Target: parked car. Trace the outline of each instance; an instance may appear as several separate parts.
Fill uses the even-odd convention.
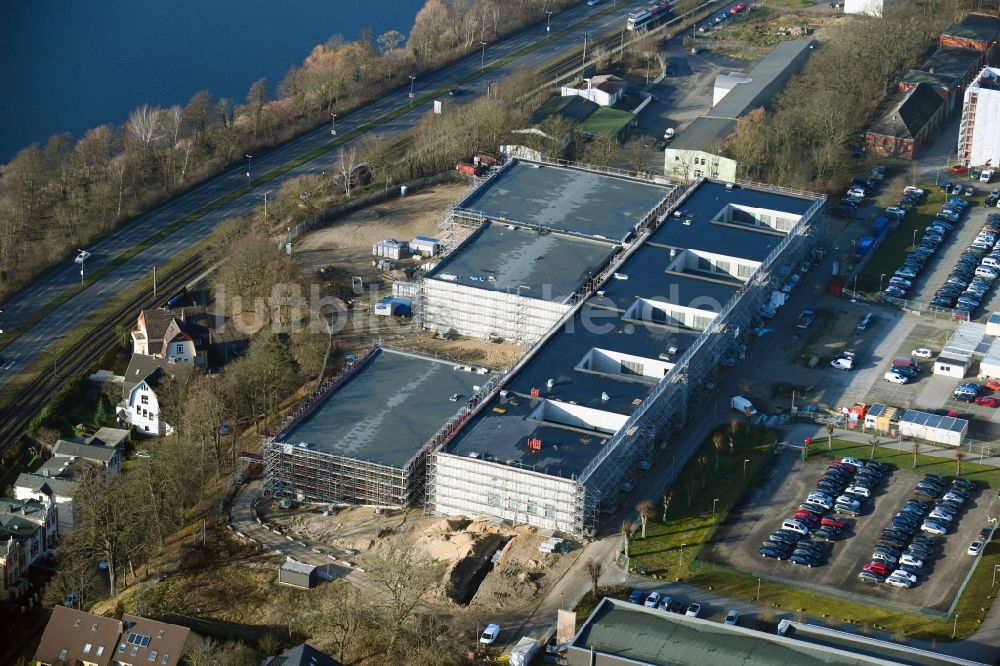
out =
[[[921,526],[921,530],[930,534],[939,535],[943,535],[947,533],[947,529],[942,525],[938,523],[931,522],[925,521]]]
[[[986,406],[990,407],[995,408],[1000,405],[1000,401],[996,398],[987,396],[983,396],[975,398],[975,402],[977,405]]]
[[[736,610],[729,610],[724,620],[724,624],[729,625],[736,625],[738,620],[739,615]]]
[[[893,372],[889,371],[884,374],[884,380],[891,383],[900,384],[906,384],[909,382],[909,378],[903,375]]]
[[[861,571],[858,575],[859,581],[865,583],[881,583],[885,580],[884,576],[868,571]]]
[[[689,617],[697,617],[700,613],[701,608],[700,604],[696,603],[691,603],[686,610],[685,615]]]
[[[911,351],[911,355],[915,358],[928,359],[933,356],[933,352],[928,348],[918,348]]]
[[[485,645],[491,645],[496,641],[500,634],[500,626],[497,624],[488,624],[480,638],[478,643]],[[631,594],[634,596],[638,591],[635,591]],[[640,596],[643,593],[639,592]],[[632,600],[630,596],[630,601]]]
[[[659,603],[661,598],[661,594],[656,591],[652,591],[646,598],[643,606],[651,608],[656,608]]]
[[[975,556],[979,555],[983,548],[984,542],[976,540],[972,542],[967,550],[967,554],[971,556]]]
[[[645,598],[645,593],[640,590],[633,590],[630,594],[629,598],[629,602],[636,604],[642,604]]]

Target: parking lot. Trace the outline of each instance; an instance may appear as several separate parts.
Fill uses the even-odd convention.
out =
[[[701,559],[725,565],[749,574],[814,588],[824,588],[835,594],[848,593],[872,604],[887,600],[903,606],[947,611],[975,559],[965,552],[981,530],[988,525],[989,506],[995,494],[978,489],[966,503],[947,536],[939,538],[932,557],[925,563],[921,580],[911,589],[861,583],[856,577],[862,566],[871,560],[872,549],[882,531],[911,496],[915,485],[922,475],[912,469],[892,469],[862,507],[862,514],[859,518],[835,517],[848,523],[839,541],[825,543],[821,566],[810,568],[794,565],[790,562],[762,558],[759,553],[761,545],[798,507],[813,489],[830,461],[825,455],[816,455],[806,462],[801,461],[797,448],[783,447],[776,453],[774,463],[753,494],[732,512],[717,532],[714,541],[702,551]],[[813,446],[822,449],[824,442],[818,440]]]

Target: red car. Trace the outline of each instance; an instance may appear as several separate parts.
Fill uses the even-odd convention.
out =
[[[953,165],[950,169],[951,173],[958,175],[964,174],[967,172],[967,168],[962,165]]]
[[[805,520],[812,524],[816,524],[817,516],[808,511],[804,510],[798,510],[792,515],[796,519]]]
[[[992,379],[987,382],[986,387],[991,390],[1000,390],[1000,380]]]
[[[991,407],[995,408],[1000,406],[1000,401],[996,398],[988,396],[983,396],[975,398],[975,403],[978,405]]]
[[[839,468],[845,471],[854,473],[855,467],[846,463],[839,461],[835,461],[831,462],[829,467],[834,468]]]
[[[888,571],[888,567],[884,564],[879,562],[873,562],[864,565],[863,568],[866,571],[878,574],[883,576],[887,575]]]
[[[746,6],[742,1],[731,8],[730,11],[731,14],[737,14],[745,10]]]
[[[822,525],[827,525],[842,529],[846,527],[847,523],[842,521],[836,520],[832,518],[824,518],[820,521]]]

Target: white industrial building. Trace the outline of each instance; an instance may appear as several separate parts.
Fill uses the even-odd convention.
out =
[[[845,14],[858,14],[876,17],[881,17],[884,10],[893,4],[892,0],[844,0],[843,5],[843,10]]]
[[[969,166],[997,168],[1000,164],[1000,68],[986,67],[965,91],[963,109],[959,132],[958,153],[961,162]]]
[[[899,434],[904,437],[909,437],[958,447],[968,432],[969,422],[964,419],[914,410],[907,410],[898,418]]]
[[[619,232],[622,255],[613,258],[600,277],[577,289],[562,320],[460,421],[441,430],[431,445],[425,506],[432,514],[482,516],[585,536],[595,533],[601,511],[614,511],[621,495],[633,489],[638,474],[651,468],[654,448],[669,448],[673,434],[683,426],[715,379],[718,365],[739,362],[762,308],[814,245],[825,198],[700,179],[690,190],[670,195],[665,206],[634,212],[644,223],[624,225]],[[605,221],[634,203],[608,175],[597,179],[583,171],[545,173],[545,164],[527,179],[533,189],[525,191],[499,179],[492,192],[524,207],[526,200],[545,217],[578,216],[598,212]],[[582,178],[589,186],[589,201],[578,201],[543,179]],[[554,192],[551,202],[543,193]]]

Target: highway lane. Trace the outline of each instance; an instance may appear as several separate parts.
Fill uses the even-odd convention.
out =
[[[263,191],[275,191],[287,180],[306,173],[329,171],[336,161],[337,150],[332,150],[278,177],[256,186],[250,191],[177,230],[163,240],[117,266],[49,314],[7,346],[3,357],[17,360],[12,369],[0,370],[0,386],[7,383],[19,369],[33,360],[42,350],[81,322],[91,312],[185,248],[201,240],[225,219],[248,213],[261,204]],[[488,81],[501,80],[520,68],[534,67],[582,44],[585,31],[593,37],[624,26],[627,14],[642,2],[623,3],[613,12],[563,36],[546,38],[545,24],[537,25],[485,49],[487,66],[535,42],[538,48],[489,73],[481,73],[481,55],[479,51],[415,82],[414,91],[416,99],[468,76],[479,76],[462,85],[471,95],[484,93]],[[140,217],[122,229],[86,249],[92,253],[84,268],[88,273],[98,269],[139,242],[219,198],[246,185],[246,162]],[[80,266],[68,260],[4,303],[0,329],[11,331],[80,279]],[[260,175],[326,144],[332,138],[326,124],[249,161],[251,176]],[[382,115],[409,105],[406,85],[337,122],[338,134],[345,134]],[[412,129],[433,106],[430,102],[413,106],[411,110],[372,130],[389,137]],[[584,3],[559,15],[553,15],[551,25],[553,34],[604,8],[600,5],[589,7]]]

